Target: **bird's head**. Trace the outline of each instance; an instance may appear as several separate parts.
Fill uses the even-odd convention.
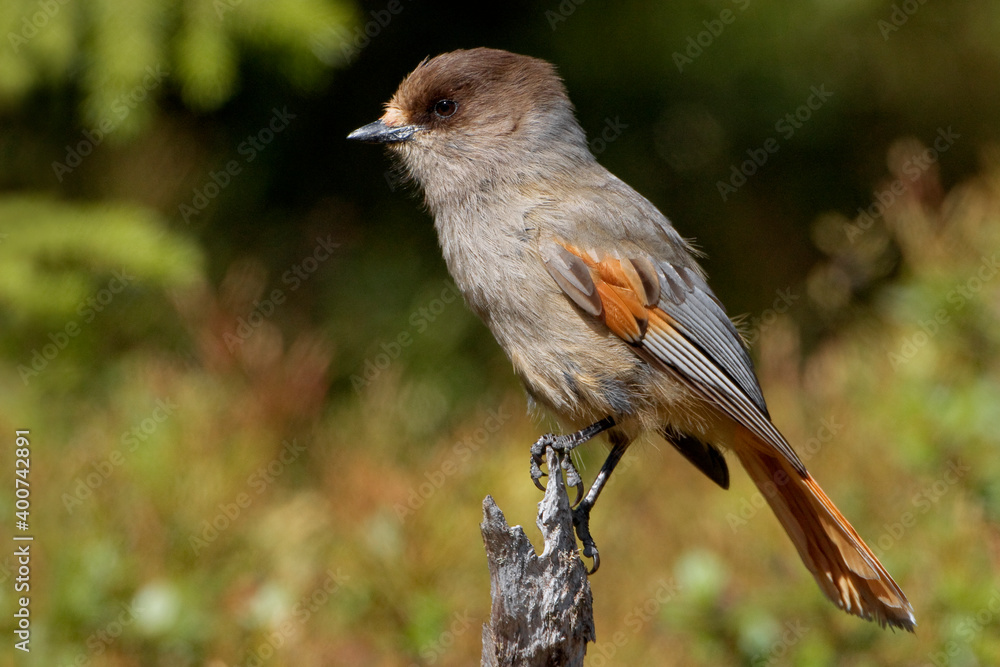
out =
[[[531,157],[541,154],[556,154],[560,160],[592,160],[584,135],[577,122],[563,84],[552,65],[542,60],[494,49],[478,48],[449,52],[421,62],[402,82],[380,119],[351,132],[349,139],[384,144],[401,159],[410,174],[424,187],[432,206],[435,190],[474,187],[484,179],[522,175],[538,162]],[[548,167],[554,166],[551,160],[544,161]]]

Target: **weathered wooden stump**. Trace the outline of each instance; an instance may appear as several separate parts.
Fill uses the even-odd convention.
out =
[[[537,524],[544,538],[544,551],[538,555],[520,526],[510,527],[492,497],[488,495],[484,501],[484,519],[481,527],[490,569],[492,608],[490,622],[483,627],[482,665],[491,667],[516,666],[582,666],[588,643],[596,640],[591,594],[586,567],[579,556],[570,508],[558,454],[550,448],[546,452],[550,474],[544,498],[539,504]]]

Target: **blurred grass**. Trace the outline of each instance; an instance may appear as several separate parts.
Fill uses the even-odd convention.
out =
[[[267,276],[245,263],[234,267],[216,290],[195,280],[163,302],[186,331],[183,352],[139,344],[121,346],[100,368],[102,393],[66,391],[53,410],[51,382],[21,383],[12,364],[3,366],[4,429],[32,429],[33,524],[38,538],[32,592],[37,664],[164,665],[471,664],[479,659],[481,623],[489,616],[489,582],[479,534],[482,498],[487,493],[539,543],[533,520],[539,495],[527,479],[526,450],[541,428],[524,416],[521,393],[503,388],[449,412],[447,398],[428,399],[425,387],[449,368],[415,364],[407,348],[360,390],[328,391],[336,351],[327,335],[306,328],[291,338],[266,317],[240,345],[226,347],[226,339],[267,290]],[[934,174],[926,174],[859,237],[850,236],[847,218],[821,216],[814,231],[828,254],[809,277],[810,302],[839,327],[816,348],[803,354],[796,319],[784,314],[762,331],[757,351],[761,379],[776,421],[910,596],[919,622],[916,636],[889,633],[841,613],[823,598],[774,519],[743,474],[735,473],[732,491],[722,493],[660,442],[639,443],[629,452],[593,517],[604,565],[593,581],[598,636],[587,664],[806,664],[810,665],[993,664],[1000,658],[997,518],[1000,502],[994,428],[1000,396],[1000,276],[983,269],[1000,255],[1000,170],[987,151],[984,173],[934,198]],[[895,279],[872,288],[885,253],[899,260]],[[589,446],[582,457],[589,478],[599,465],[603,447]],[[856,295],[873,288],[868,305],[829,294],[846,289]],[[454,301],[441,317],[472,318]],[[926,323],[941,309],[948,317],[931,334]],[[4,585],[0,604],[9,609],[12,587]],[[440,295],[430,283],[419,304]],[[3,495],[0,508],[12,513],[10,493]],[[374,360],[382,349],[376,340],[367,355]],[[2,575],[8,585],[12,570],[9,556]],[[967,297],[948,299],[965,285]]]

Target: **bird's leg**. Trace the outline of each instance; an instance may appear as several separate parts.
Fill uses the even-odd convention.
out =
[[[624,435],[616,432],[610,436],[612,448],[602,467],[585,498],[573,511],[573,520],[577,535],[583,545],[583,557],[593,558],[593,566],[588,574],[595,574],[601,564],[598,551],[589,529],[590,514],[604,486],[625,452],[630,442]]]
[[[566,473],[567,484],[576,488],[577,496],[573,505],[579,504],[583,493],[583,483],[568,454],[575,448],[615,425],[615,419],[609,416],[574,433],[562,435],[548,434],[543,435],[531,446],[531,476],[534,483],[540,490],[545,491],[539,479],[547,474],[541,471],[541,466],[546,448],[550,446],[558,452],[566,455],[561,457],[561,467]]]

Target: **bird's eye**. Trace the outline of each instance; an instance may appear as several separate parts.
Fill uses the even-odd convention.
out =
[[[441,118],[447,118],[453,115],[457,111],[458,103],[452,100],[447,99],[443,99],[436,102],[434,106],[434,111],[437,116]]]

